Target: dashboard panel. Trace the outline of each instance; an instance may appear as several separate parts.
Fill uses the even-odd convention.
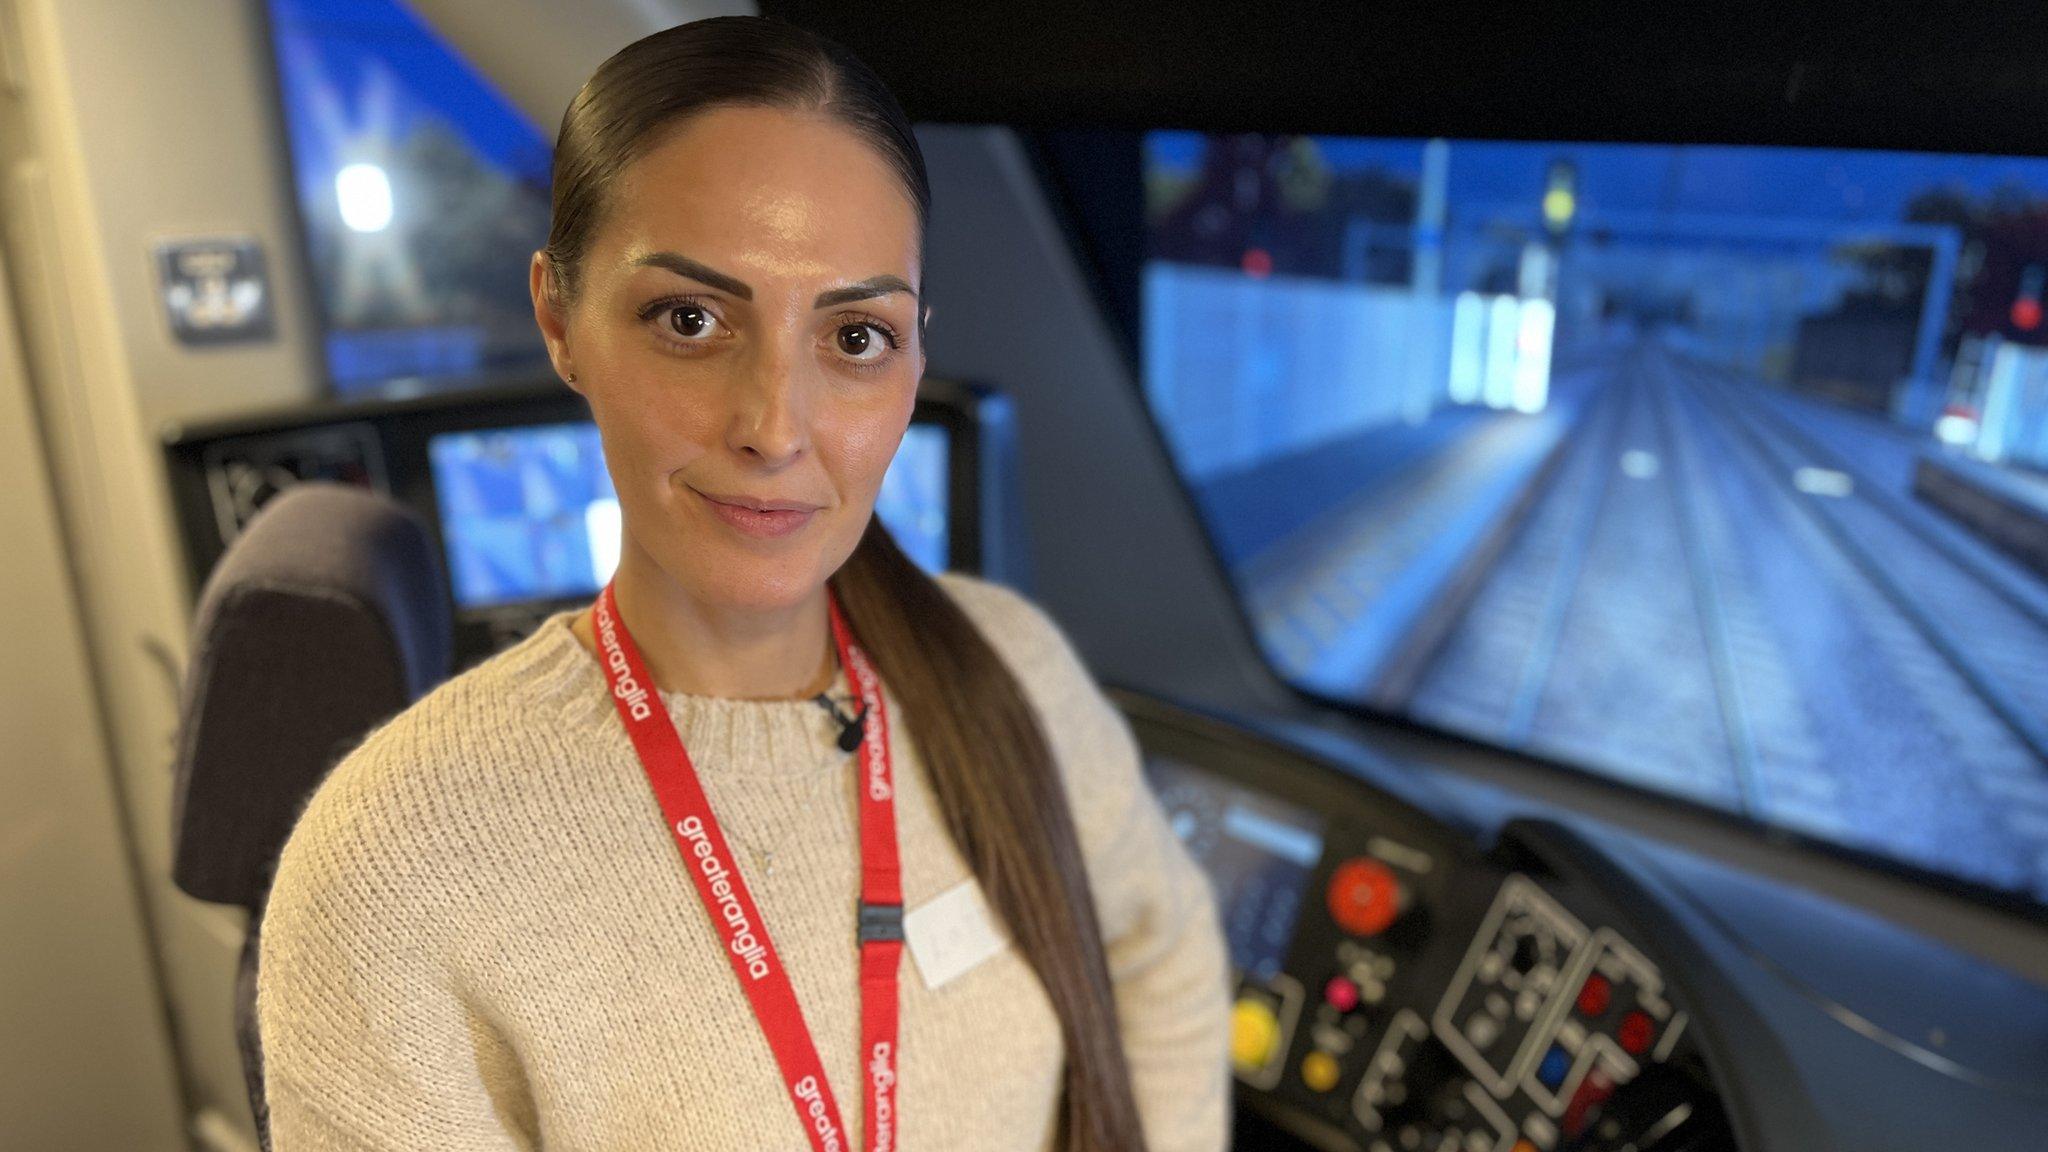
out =
[[[550,614],[590,600],[617,562],[620,511],[601,455],[601,439],[582,398],[549,377],[484,389],[330,401],[161,430],[169,488],[182,538],[194,598],[226,549],[267,502],[286,488],[309,481],[349,484],[391,497],[417,514],[438,548],[455,613],[455,666],[464,668],[515,642]],[[920,564],[1012,580],[1023,553],[1014,483],[1015,428],[1008,397],[972,382],[925,376],[910,423],[875,505],[898,545]]]
[[[1312,1146],[1366,1152],[1574,1152],[1581,1149],[1735,1149],[1712,1076],[1691,1036],[1692,1018],[1645,935],[1587,886],[1544,867],[1540,858],[1496,844],[1484,850],[1474,829],[1446,818],[1412,782],[1366,779],[1146,698],[1118,694],[1144,751],[1147,776],[1178,835],[1209,877],[1230,951],[1236,988],[1230,1048],[1242,1113],[1238,1148]]]

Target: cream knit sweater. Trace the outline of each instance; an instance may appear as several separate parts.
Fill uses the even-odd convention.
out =
[[[517,645],[447,683],[372,734],[321,786],[284,849],[262,929],[258,1005],[274,1151],[379,1150],[606,1152],[809,1148],[765,1041],[691,884],[594,660],[571,633],[565,610]],[[1100,917],[1144,1130],[1152,1152],[1209,1152],[1227,1144],[1227,961],[1208,886],[1142,781],[1135,741],[1049,618],[1014,591],[950,573],[940,579],[1020,679],[1046,727],[1068,791]],[[788,969],[855,1149],[862,1147],[855,933],[858,847],[854,768],[831,718],[811,701],[740,701],[662,692]],[[907,952],[900,977],[899,1145],[908,1152],[1050,1149],[1064,1047],[1041,983],[1012,946],[932,990]],[[971,876],[939,815],[907,723],[892,722],[905,905],[912,910]]]

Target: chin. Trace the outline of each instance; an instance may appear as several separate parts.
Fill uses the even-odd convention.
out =
[[[824,585],[826,579],[815,555],[809,550],[793,551],[789,556],[773,557],[708,550],[690,561],[697,570],[687,583],[698,588],[707,601],[740,610],[765,612],[793,607],[806,601]]]

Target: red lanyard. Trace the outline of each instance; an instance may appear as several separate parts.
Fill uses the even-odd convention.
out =
[[[663,707],[640,653],[616,612],[612,585],[608,583],[592,607],[592,622],[612,696],[708,914],[724,941],[726,954],[756,1014],[815,1152],[848,1152],[838,1109],[790,982],[755,903],[741,877],[678,733]],[[890,1152],[895,1146],[896,1041],[898,1028],[898,972],[903,945],[901,889],[886,711],[875,672],[849,631],[828,589],[828,615],[838,655],[867,712],[861,745],[860,834],[862,865],[858,928],[860,958],[861,1042],[866,1148],[873,1152]]]

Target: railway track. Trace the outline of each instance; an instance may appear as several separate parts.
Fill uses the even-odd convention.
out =
[[[1803,468],[1841,472],[1852,480],[1845,493],[1792,488],[1793,503],[1806,510],[1813,520],[2011,732],[2048,770],[2048,631],[2048,620],[1948,541],[1916,525],[1916,517],[1899,509],[1897,499],[1873,483],[1856,483],[1856,473],[1836,467],[1844,462],[1822,447],[1772,424],[1759,405],[1740,403],[1727,382],[1703,380],[1695,368],[1691,385],[1732,431],[1790,482]]]

